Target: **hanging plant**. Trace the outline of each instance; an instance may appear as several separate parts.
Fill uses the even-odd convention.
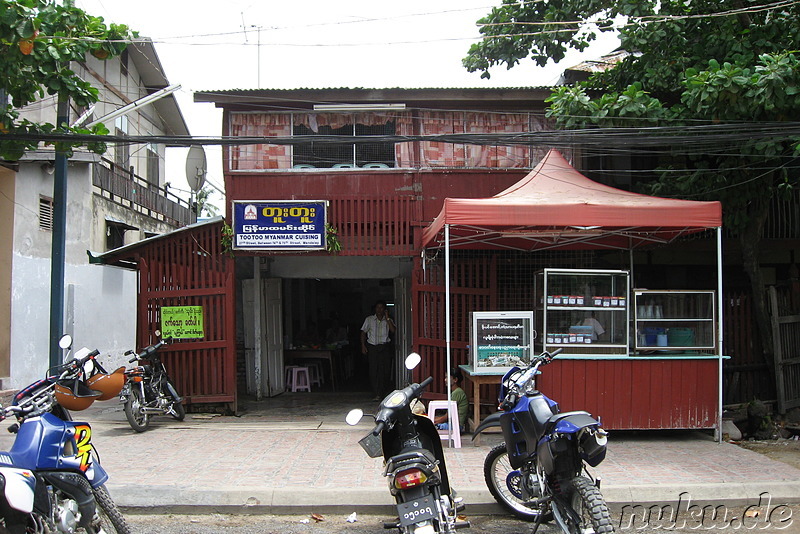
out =
[[[326,223],[326,247],[329,253],[336,254],[342,250],[342,247],[338,237],[338,230],[334,227],[328,223]]]
[[[223,254],[226,254],[233,258],[234,256],[232,247],[234,232],[231,226],[226,223],[223,223],[221,231],[221,235],[220,242]]]

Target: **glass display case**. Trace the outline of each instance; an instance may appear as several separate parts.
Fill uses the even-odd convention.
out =
[[[676,352],[695,351],[714,351],[716,347],[716,292],[712,290],[654,290],[634,289],[635,311],[635,350],[640,351]]]
[[[496,311],[492,312],[471,312],[470,330],[472,363],[473,371],[478,374],[484,373],[491,374],[503,374],[514,366],[525,367],[530,364],[533,347],[534,330],[533,319],[534,315],[532,311]]]
[[[545,269],[537,274],[535,287],[537,307],[536,314],[537,330],[536,349],[552,351],[557,348],[563,348],[562,355],[629,355],[629,271],[610,270]]]

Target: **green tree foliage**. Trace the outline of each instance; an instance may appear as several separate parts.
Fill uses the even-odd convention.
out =
[[[61,130],[87,134],[107,135],[108,131],[101,123],[92,129],[70,128],[66,125],[40,124],[21,119],[17,110],[49,95],[70,99],[76,107],[86,107],[98,101],[98,92],[89,82],[80,78],[70,68],[70,62],[84,61],[88,53],[100,59],[107,59],[118,55],[126,48],[126,42],[135,35],[124,25],[106,25],[101,17],[94,17],[75,7],[71,0],[67,0],[57,3],[52,0],[0,0],[0,92],[4,92],[9,101],[0,101],[0,133],[9,134],[0,138],[0,157],[13,161],[19,159],[26,150],[37,148],[37,142],[15,140],[13,134],[38,134]],[[106,151],[103,143],[89,145],[90,149],[100,153]],[[68,152],[78,144],[60,147]]]
[[[218,207],[209,200],[214,190],[211,187],[206,185],[196,193],[195,202],[196,203],[195,207],[196,213],[198,217],[214,217],[218,215],[219,211]]]
[[[602,31],[618,31],[622,50],[630,53],[612,69],[594,75],[585,83],[557,88],[549,100],[549,113],[563,128],[730,125],[794,121],[800,114],[800,3],[791,1],[625,0],[507,0],[479,22],[485,40],[472,46],[463,62],[468,71],[481,71],[486,78],[490,67],[504,64],[510,69],[528,56],[539,65],[563,59],[568,49],[584,50]],[[725,225],[739,235],[745,270],[750,278],[765,352],[771,352],[771,337],[758,258],[759,243],[772,202],[798,185],[796,166],[798,139],[787,136],[755,137],[729,144],[721,137],[718,146],[702,151],[665,145],[674,154],[661,169],[660,178],[649,187],[649,193],[695,199],[713,199],[722,201]]]

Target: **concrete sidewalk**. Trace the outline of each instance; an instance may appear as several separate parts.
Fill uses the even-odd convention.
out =
[[[379,459],[369,458],[356,442],[372,428],[369,417],[355,428],[342,422],[348,409],[358,406],[368,412],[376,407],[364,394],[296,393],[257,403],[248,403],[242,417],[189,414],[182,423],[160,415],[154,418],[151,429],[141,435],[131,430],[117,401],[98,402],[88,410],[72,414],[76,420],[88,421],[93,427],[93,442],[110,479],[107,484],[117,504],[124,508],[174,512],[323,513],[391,513],[392,503]],[[709,434],[701,432],[650,432],[611,432],[607,459],[593,472],[602,478],[602,492],[609,504],[664,504],[690,500],[694,503],[758,504],[760,497],[770,497],[773,504],[800,502],[800,470],[729,443],[717,444]],[[501,441],[500,435],[485,435],[476,447],[467,435],[462,449],[444,449],[452,486],[465,501],[470,515],[500,511],[487,489],[483,477],[483,461],[490,448]],[[0,440],[0,450],[7,450],[14,437],[4,432]]]

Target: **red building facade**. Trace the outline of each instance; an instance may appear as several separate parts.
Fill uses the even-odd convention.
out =
[[[195,101],[212,102],[223,110],[223,135],[236,138],[222,153],[227,201],[327,200],[327,221],[335,230],[342,250],[336,254],[320,252],[294,253],[236,251],[237,317],[236,334],[242,387],[259,397],[283,390],[283,364],[291,349],[309,343],[300,337],[311,331],[323,345],[325,328],[340,321],[348,327],[350,355],[338,364],[345,384],[358,388],[357,330],[376,298],[388,301],[401,330],[395,340],[398,362],[412,349],[424,356],[420,374],[445,375],[444,266],[440,252],[420,249],[421,232],[441,210],[444,197],[489,197],[517,182],[541,159],[550,147],[499,143],[492,135],[548,130],[544,99],[551,94],[548,88],[513,89],[360,89],[220,91],[195,94]],[[652,397],[671,362],[664,364],[632,358],[613,361],[575,360],[552,366],[546,379],[564,409],[585,409],[601,415],[609,428],[711,428],[716,422],[716,392],[707,390],[717,368],[707,361],[681,362],[681,387],[704,395],[686,398],[686,409],[675,411],[674,401]],[[468,364],[470,311],[535,310],[533,285],[536,271],[545,267],[616,268],[627,266],[627,255],[586,251],[523,253],[495,251],[458,253],[451,261],[452,345],[454,364]],[[495,395],[493,386],[483,386],[482,399],[491,399]],[[630,411],[634,402],[643,409]],[[399,362],[396,376],[403,377]],[[561,149],[569,159],[572,151]]]

